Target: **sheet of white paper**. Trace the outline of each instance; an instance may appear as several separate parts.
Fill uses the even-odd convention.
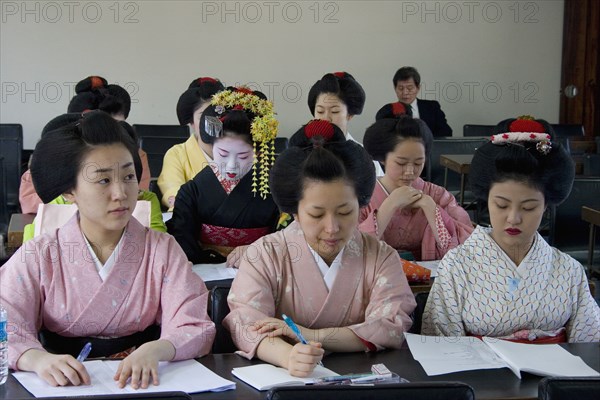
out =
[[[12,375],[30,392],[36,397],[63,396],[82,396],[110,394],[144,393],[174,391],[183,391],[187,393],[194,393],[208,391],[219,391],[235,389],[235,383],[219,376],[195,360],[191,360],[172,362],[160,362],[159,367],[159,386],[151,386],[146,389],[133,390],[129,385],[120,390],[113,378],[120,362],[116,360],[106,361],[97,360],[83,362],[92,380],[92,385],[80,386],[52,387],[32,372],[16,372]]]
[[[286,369],[280,367],[276,367],[270,364],[259,364],[246,367],[233,368],[232,373],[234,376],[252,386],[258,390],[267,390],[273,387],[279,386],[308,384],[309,383],[314,383],[316,379],[328,376],[337,376],[338,374],[322,366],[317,365],[311,374],[307,377],[303,378],[291,376]]]
[[[510,364],[518,368],[522,371],[544,376],[600,376],[600,373],[591,368],[579,357],[572,354],[557,344],[544,345],[540,345],[517,343],[496,339],[484,337],[483,339],[495,352],[503,357]]]
[[[172,212],[163,212],[162,215],[163,222],[165,223],[171,219],[173,214]]]
[[[417,261],[416,263],[422,266],[431,270],[431,278],[437,276],[437,269],[441,260],[434,260],[432,261]]]
[[[238,270],[235,268],[227,268],[225,262],[220,264],[197,264],[193,265],[192,270],[206,282],[211,281],[219,280],[232,279],[236,276]]]
[[[491,369],[507,367],[509,366],[480,340],[474,337],[451,337],[429,336],[405,333],[406,340],[413,356],[420,363],[427,375],[432,376],[461,371],[484,369]]]

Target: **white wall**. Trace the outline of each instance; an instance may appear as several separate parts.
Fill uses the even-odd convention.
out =
[[[558,121],[563,15],[563,1],[267,1],[245,2],[199,1],[3,1],[0,37],[0,74],[1,86],[0,123],[23,123],[25,134],[25,148],[33,148],[45,123],[66,110],[75,82],[91,74],[101,75],[110,82],[122,84],[132,93],[133,102],[129,123],[176,124],[175,104],[179,96],[193,78],[200,76],[217,76],[227,84],[245,83],[264,92],[273,100],[280,119],[281,135],[289,136],[311,117],[306,102],[309,87],[326,72],[345,70],[353,74],[368,94],[364,113],[352,120],[349,129],[360,140],[379,107],[395,99],[391,80],[396,69],[404,65],[417,66],[423,78],[420,98],[439,100],[456,135],[461,136],[463,123],[493,124],[502,119],[519,114],[530,114],[554,122]]]

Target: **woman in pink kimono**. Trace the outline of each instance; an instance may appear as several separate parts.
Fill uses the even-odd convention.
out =
[[[359,208],[368,204],[375,180],[374,166],[368,155],[359,144],[346,140],[341,130],[327,121],[314,120],[294,135],[298,147],[290,147],[278,157],[271,171],[271,192],[280,210],[294,216],[294,222],[283,230],[263,237],[250,245],[242,259],[239,271],[233,283],[228,300],[231,311],[224,322],[241,354],[248,358],[256,357],[287,369],[293,376],[304,376],[310,374],[326,350],[339,352],[374,351],[386,348],[399,348],[411,323],[409,315],[415,307],[415,301],[402,269],[398,253],[388,245],[357,230]],[[309,344],[302,344],[281,319],[283,313],[294,319]]]
[[[431,135],[427,133],[419,121],[407,116],[402,116],[398,119],[381,119],[367,129],[364,139],[365,148],[373,158],[384,165],[385,175],[378,179],[369,205],[361,211],[360,218],[361,222],[360,227],[361,231],[373,234],[398,250],[411,251],[417,260],[439,260],[451,249],[464,242],[473,230],[469,216],[463,208],[459,206],[453,195],[441,187],[425,181],[419,177],[424,167],[431,143]]]
[[[10,368],[34,372],[52,386],[90,384],[90,378],[83,364],[74,358],[88,341],[92,343],[91,357],[109,356],[121,352],[129,353],[121,363],[114,378],[122,388],[130,378],[134,388],[158,385],[158,361],[196,358],[209,352],[215,333],[214,325],[206,314],[208,292],[203,281],[193,273],[185,255],[172,236],[145,228],[131,216],[137,200],[138,186],[134,166],[135,144],[116,120],[101,110],[84,114],[81,121],[45,135],[37,145],[31,168],[37,192],[46,203],[61,194],[70,202],[77,204],[79,212],[69,222],[51,234],[43,235],[25,243],[0,270],[0,301],[8,311]]]

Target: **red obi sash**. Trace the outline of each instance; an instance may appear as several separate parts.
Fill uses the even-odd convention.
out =
[[[229,247],[234,247],[251,244],[258,239],[270,233],[270,228],[266,227],[241,229],[239,228],[230,228],[211,225],[203,224],[201,229],[200,240],[201,244]]]

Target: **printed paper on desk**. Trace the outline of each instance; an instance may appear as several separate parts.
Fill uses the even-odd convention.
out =
[[[120,362],[115,360],[105,361],[98,360],[83,362],[92,380],[92,385],[58,387],[52,387],[32,372],[16,372],[12,375],[30,392],[36,397],[64,396],[73,397],[79,397],[97,395],[183,391],[187,393],[193,393],[209,391],[217,392],[226,390],[235,389],[235,383],[219,376],[195,360],[191,360],[159,363],[159,386],[150,385],[147,389],[133,389],[129,385],[122,389],[118,388],[117,384],[113,379]]]
[[[194,273],[201,277],[204,282],[220,280],[232,279],[236,276],[238,269],[236,268],[230,268],[226,267],[226,263],[222,263],[220,264],[197,264],[193,265],[192,269]]]
[[[549,345],[519,343],[493,338],[485,337],[481,340],[474,337],[450,337],[417,335],[406,333],[405,337],[414,358],[419,361],[426,373],[431,376],[454,372],[479,369],[508,368],[520,379],[521,371],[543,376],[600,376],[598,372],[589,367],[581,358],[573,355],[557,344]]]

